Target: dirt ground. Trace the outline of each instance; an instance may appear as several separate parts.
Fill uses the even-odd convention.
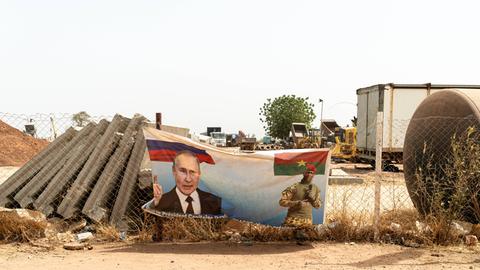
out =
[[[19,130],[16,129],[1,121],[0,122],[0,166],[20,166],[27,162],[35,155],[42,150],[48,145],[48,141],[41,139],[37,139],[25,134]]]
[[[358,177],[364,180],[364,183],[375,183],[376,174],[375,170],[368,164],[356,163],[336,163],[332,162],[331,168],[340,169],[352,176]],[[394,164],[399,170],[399,172],[391,172],[383,171],[382,174],[382,180],[381,178],[382,183],[405,183],[404,175],[403,170],[403,164]]]
[[[1,184],[5,181],[19,169],[19,167],[11,166],[0,166],[0,184]]]
[[[366,244],[317,243],[300,246],[293,243],[254,243],[249,245],[241,244],[217,243],[152,243],[148,244],[122,243],[112,243],[108,244],[95,244],[93,250],[77,251],[68,251],[59,247],[51,251],[33,247],[27,244],[14,244],[0,245],[0,269],[11,269],[34,270],[43,269],[89,269],[126,269],[130,270],[143,269],[276,269],[372,269],[480,269],[480,248],[468,249],[464,247],[417,249],[392,245]]]

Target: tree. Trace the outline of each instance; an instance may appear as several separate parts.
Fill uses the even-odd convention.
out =
[[[263,128],[268,135],[278,138],[287,138],[291,129],[291,124],[295,122],[305,123],[309,129],[316,116],[313,110],[314,104],[308,102],[308,97],[304,98],[293,95],[282,95],[284,96],[276,97],[273,101],[269,98],[260,109],[260,121],[264,124]]]
[[[83,127],[87,124],[91,122],[90,119],[90,115],[84,111],[80,111],[82,112],[77,113],[72,116],[72,120],[77,127]]]

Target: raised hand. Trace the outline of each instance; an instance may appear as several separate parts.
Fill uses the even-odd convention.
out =
[[[156,207],[159,203],[163,194],[163,191],[162,186],[157,183],[154,183],[153,186],[154,200],[154,204]]]

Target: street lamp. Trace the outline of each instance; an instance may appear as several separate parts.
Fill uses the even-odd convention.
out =
[[[323,142],[322,141],[323,136],[322,132],[323,120],[323,99],[319,99],[319,101],[321,104],[321,108],[320,123],[320,144],[321,146]]]

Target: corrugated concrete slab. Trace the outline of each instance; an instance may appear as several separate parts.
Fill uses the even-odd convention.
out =
[[[68,191],[67,194],[57,209],[57,213],[61,215],[65,218],[70,218],[82,208],[79,204],[84,197],[87,196],[97,180],[102,169],[107,162],[117,146],[119,137],[114,134],[122,132],[125,124],[124,117],[117,114],[115,116],[87,161],[85,165],[80,172],[73,184]]]
[[[108,211],[104,210],[108,208],[105,205],[107,201],[114,191],[114,188],[119,186],[119,181],[121,180],[120,175],[127,166],[127,162],[135,142],[134,137],[145,118],[142,116],[135,116],[128,125],[126,129],[123,137],[114,153],[105,167],[102,173],[83,208],[82,213],[94,220],[98,222],[108,218]]]
[[[101,120],[93,132],[91,132],[87,138],[73,150],[72,156],[63,167],[50,182],[43,192],[38,197],[33,204],[34,208],[42,212],[48,216],[54,212],[54,208],[51,204],[67,189],[79,171],[85,164],[100,139],[101,135],[103,135],[109,124],[108,120]]]
[[[126,212],[128,205],[132,198],[133,191],[135,190],[135,185],[137,181],[140,170],[140,166],[146,149],[146,145],[142,130],[141,132],[140,130],[135,137],[135,144],[129,159],[121,184],[120,188],[116,197],[115,203],[110,217],[110,224],[120,226],[120,223]]]

